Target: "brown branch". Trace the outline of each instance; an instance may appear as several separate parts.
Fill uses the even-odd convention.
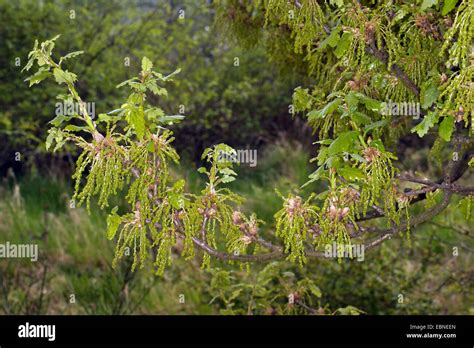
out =
[[[399,176],[398,179],[404,181],[412,182],[421,184],[426,186],[424,189],[411,191],[405,194],[409,195],[413,195],[417,193],[417,192],[424,193],[432,191],[436,189],[440,189],[450,191],[457,194],[462,195],[474,195],[474,187],[465,187],[457,185],[452,183],[448,183],[444,182],[440,184],[431,181],[427,179],[411,177],[407,176]]]
[[[389,70],[389,72],[395,76],[414,94],[419,97],[420,93],[420,89],[408,76],[399,65],[393,63]],[[376,47],[374,42],[373,42],[366,46],[365,51],[383,63],[388,67],[389,59],[389,55],[385,50],[381,50]]]
[[[206,226],[208,221],[208,217],[206,216],[203,217],[203,222],[201,226],[200,233],[201,233],[201,237],[202,241],[206,242]],[[207,209],[208,211],[207,207],[204,212],[204,214],[207,214]]]
[[[259,262],[280,259],[286,256],[282,251],[278,249],[275,251],[269,253],[254,255],[245,255],[231,254],[216,250],[201,240],[195,237],[191,237],[195,245],[202,249],[212,256],[224,261],[231,261],[254,262]]]
[[[304,302],[300,300],[296,300],[295,303],[296,304],[304,309],[310,313],[315,315],[320,314],[318,311],[313,308],[312,308],[304,303]]]
[[[449,203],[451,195],[456,192],[455,189],[459,190],[458,186],[453,185],[454,181],[460,178],[467,169],[466,163],[471,156],[468,147],[467,154],[465,152],[463,156],[463,161],[450,161],[444,180],[438,183],[423,179],[417,180],[431,187],[451,188],[446,190],[442,201],[430,209],[388,229],[382,230],[370,227],[366,228],[359,226],[359,231],[350,235],[353,239],[359,237],[366,232],[377,232],[381,235],[362,245],[365,250],[369,250],[380,244],[394,235],[402,231],[416,226],[431,219],[445,209]],[[255,242],[271,250],[270,252],[254,255],[243,255],[227,253],[216,249],[209,245],[206,241],[206,226],[209,218],[205,215],[200,230],[201,239],[195,236],[190,237],[194,244],[198,247],[214,257],[224,261],[259,262],[281,259],[287,256],[282,247],[276,246],[262,238],[254,238]],[[306,257],[327,258],[324,252],[313,250],[305,250]],[[176,231],[180,236],[185,237],[184,228],[180,220],[175,220]],[[379,209],[375,209],[376,217],[384,216],[384,212]],[[135,177],[139,177],[140,173],[137,169],[132,169],[132,172]],[[158,205],[162,202],[152,194],[153,198]],[[462,144],[458,143],[456,150],[462,151]],[[413,200],[417,201],[421,200],[419,195]],[[467,192],[471,188],[464,188]]]
[[[272,243],[260,237],[254,240],[259,244],[273,251],[267,253],[254,255],[242,255],[223,252],[212,247],[205,241],[206,233],[206,225],[208,220],[205,216],[201,226],[200,233],[203,239],[192,236],[191,239],[195,245],[206,252],[210,255],[223,261],[258,262],[262,262],[281,259],[287,256],[281,247],[273,245]],[[383,234],[367,244],[363,244],[365,250],[369,250],[399,232],[406,229],[408,224],[413,227],[432,218],[445,208],[449,202],[449,198],[452,193],[448,191],[442,203],[423,213],[411,219],[409,223],[405,222],[388,230],[380,231],[375,228],[367,228],[359,227],[360,231],[350,236],[354,238],[361,236],[365,232],[378,232]],[[305,256],[312,258],[327,258],[324,252],[313,250],[305,250]],[[185,238],[184,227],[179,220],[175,220],[176,232],[181,236]],[[135,175],[139,173],[135,172]]]
[[[365,250],[369,250],[380,244],[384,241],[391,238],[398,233],[405,230],[409,227],[412,228],[433,218],[445,209],[449,204],[452,193],[448,191],[445,194],[442,201],[430,209],[413,217],[408,221],[404,221],[398,225],[388,229],[380,230],[373,228],[369,230],[372,232],[379,232],[381,235],[366,243],[362,244]],[[211,247],[196,237],[192,237],[193,242],[199,247],[209,253],[210,255],[225,261],[229,261],[258,262],[280,259],[286,256],[281,248],[273,246],[274,251],[269,253],[256,255],[235,255],[219,251]],[[313,250],[305,250],[305,256],[313,258],[327,258],[325,253]]]
[[[431,219],[445,209],[449,203],[451,198],[452,194],[451,192],[446,192],[443,198],[443,200],[432,208],[421,213],[411,218],[410,218],[409,222],[405,221],[399,225],[391,228],[379,231],[381,235],[365,244],[365,250],[369,250],[380,244],[384,241],[392,238],[392,236],[410,227],[411,228],[416,226]]]
[[[267,261],[280,259],[287,256],[281,247],[276,246],[260,237],[256,239],[257,243],[272,250],[271,252],[262,254],[252,255],[242,255],[223,252],[212,247],[204,241],[194,236],[191,239],[195,245],[209,254],[214,257],[224,261],[258,262],[262,262]],[[309,257],[325,257],[324,253],[311,250],[306,250],[305,254]],[[183,226],[179,220],[175,221],[176,231],[180,236],[185,237]]]

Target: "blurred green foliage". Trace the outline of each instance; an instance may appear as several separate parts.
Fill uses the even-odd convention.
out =
[[[215,10],[206,1],[162,1],[158,3],[141,0],[129,1],[81,1],[77,0],[61,1],[24,0],[12,2],[1,0],[0,7],[2,44],[0,50],[0,173],[12,165],[17,171],[19,163],[14,160],[17,152],[22,155],[22,159],[43,169],[50,167],[53,160],[44,151],[47,123],[54,118],[56,100],[52,97],[59,93],[59,88],[49,81],[41,90],[32,91],[24,81],[27,73],[20,73],[35,39],[40,41],[62,34],[55,50],[58,55],[80,49],[85,52],[81,57],[72,61],[67,67],[81,77],[76,88],[84,101],[95,103],[96,115],[119,107],[116,102],[125,98],[125,91],[114,88],[118,83],[131,77],[139,69],[141,56],[148,56],[160,72],[169,73],[181,67],[181,72],[169,88],[169,97],[160,97],[159,103],[167,114],[184,114],[187,118],[178,128],[176,146],[178,150],[195,160],[205,147],[224,141],[234,147],[258,146],[269,141],[277,133],[288,128],[288,106],[291,102],[291,91],[298,84],[299,74],[280,76],[278,68],[268,65],[263,47],[245,51],[228,41],[214,25]]]

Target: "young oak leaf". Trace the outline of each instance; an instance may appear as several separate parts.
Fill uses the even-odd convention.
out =
[[[411,129],[412,133],[416,132],[420,138],[427,134],[428,130],[432,128],[437,122],[438,121],[438,117],[437,113],[433,112],[429,112],[423,119],[420,123]]]
[[[454,117],[452,116],[445,116],[439,126],[439,135],[442,139],[446,141],[450,141],[454,127]]]
[[[120,216],[116,214],[118,208],[117,206],[112,209],[110,214],[107,217],[107,237],[110,241],[114,238],[119,226],[121,222],[121,218]]]
[[[142,71],[151,71],[152,67],[153,69],[153,65],[152,63],[147,57],[143,57],[141,67],[142,67]]]

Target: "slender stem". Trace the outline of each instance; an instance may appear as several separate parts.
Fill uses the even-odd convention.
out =
[[[84,105],[84,103],[75,89],[73,83],[70,83],[66,81],[66,84],[68,88],[69,92],[78,103],[81,110],[83,114],[83,119],[92,132],[96,132],[96,128],[93,122],[91,117],[88,113]],[[51,57],[47,55],[41,49],[41,53],[42,55],[44,60],[51,66],[62,71],[62,69],[59,64],[56,63]]]

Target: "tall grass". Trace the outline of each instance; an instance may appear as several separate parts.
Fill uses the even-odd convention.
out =
[[[27,259],[0,259],[0,314],[99,314],[154,313],[173,314],[198,312],[212,313],[212,307],[201,305],[207,303],[191,285],[206,277],[196,270],[200,265],[191,263],[178,262],[165,278],[159,278],[154,275],[150,267],[132,274],[127,260],[116,269],[112,269],[111,264],[115,244],[105,238],[105,213],[97,209],[92,209],[92,214],[88,215],[84,208],[71,207],[71,190],[67,183],[50,178],[28,177],[18,182],[12,180],[8,183],[4,182],[0,190],[0,243],[38,244],[39,256],[37,263]],[[180,303],[180,294],[185,294],[186,302]],[[181,278],[178,272],[185,275]]]

